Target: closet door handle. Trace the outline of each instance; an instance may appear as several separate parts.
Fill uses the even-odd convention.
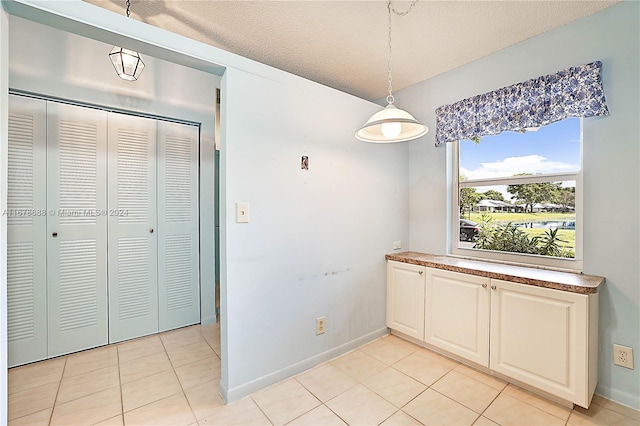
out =
[[[52,235],[54,238],[58,236],[58,233],[57,232],[53,232]]]
[[[151,227],[149,230],[149,233],[153,233],[154,231],[153,227],[152,229]]]

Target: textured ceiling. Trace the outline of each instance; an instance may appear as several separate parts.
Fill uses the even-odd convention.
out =
[[[131,0],[131,18],[183,35],[366,99],[376,99],[387,95],[387,14],[386,1],[371,0],[351,1],[249,1]],[[498,1],[420,0],[407,16],[393,16],[393,82],[395,91],[452,69],[559,26],[609,7],[619,1],[574,0],[566,1]],[[84,0],[120,14],[125,14],[125,0]],[[407,11],[411,2],[394,0],[392,4],[399,11]]]

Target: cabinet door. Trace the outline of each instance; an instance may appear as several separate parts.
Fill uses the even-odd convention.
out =
[[[425,286],[424,267],[400,262],[388,261],[387,268],[387,327],[420,340],[424,339]]]
[[[158,332],[157,252],[156,193],[156,120],[114,113],[109,113],[108,155],[109,173],[108,203],[109,211],[109,246],[108,250],[109,264],[109,339],[112,343]]]
[[[46,101],[12,95],[9,98],[8,130],[7,217],[7,307],[8,363],[10,367],[47,358],[46,277],[46,174]]]
[[[579,294],[497,280],[492,280],[491,313],[491,353],[490,368],[518,380],[564,399],[586,406],[587,381],[588,296]]]
[[[159,332],[200,322],[199,281],[199,234],[198,211],[198,162],[199,128],[194,126],[158,121],[158,285],[159,307]]]
[[[47,187],[49,212],[56,212],[47,216],[48,357],[50,357],[98,346],[108,344],[107,311],[107,168],[106,153],[107,131],[107,112],[52,102],[48,102],[47,140],[48,144]]]
[[[489,361],[489,333],[490,301],[489,278],[457,273],[449,271],[427,268],[426,273],[425,341],[426,342],[481,365],[488,367]]]

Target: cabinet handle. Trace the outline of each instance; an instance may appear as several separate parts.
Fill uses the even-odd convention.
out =
[[[423,271],[418,271],[418,272],[421,276],[423,273]]]
[[[58,235],[58,233],[57,232],[53,232],[52,235],[53,237],[57,237]]]
[[[482,286],[483,288],[487,288],[487,284],[485,283],[483,283]]]
[[[151,227],[149,230],[149,233],[153,233],[154,231],[153,227],[152,229]]]
[[[492,285],[491,288],[492,290],[496,290],[498,288],[494,285]]]

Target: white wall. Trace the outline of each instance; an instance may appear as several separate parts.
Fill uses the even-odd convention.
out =
[[[223,361],[228,365],[228,377],[223,377],[223,387],[231,400],[311,366],[385,333],[386,272],[384,254],[392,251],[392,242],[408,238],[407,144],[385,145],[367,144],[356,140],[353,133],[379,106],[318,86],[297,89],[262,77],[235,70],[228,70],[224,79],[222,155],[223,199],[221,223],[227,225],[222,244],[222,289]],[[239,201],[250,202],[250,224],[235,224],[235,204]],[[315,318],[326,316],[326,335],[315,336]],[[309,156],[309,170],[301,170],[300,164],[302,155]]]
[[[0,211],[4,212],[7,207],[7,187],[8,113],[8,85],[9,19],[9,15],[0,8]],[[7,278],[6,259],[7,226],[6,215],[1,215],[0,220],[0,348],[0,424],[7,424],[7,368],[8,363],[7,354],[7,290],[6,286]]]
[[[435,109],[439,106],[572,66],[599,60],[603,62],[602,74],[605,92],[611,116],[585,119],[583,144],[584,168],[584,273],[605,276],[607,280],[600,295],[600,337],[598,394],[640,410],[640,235],[640,130],[639,126],[640,108],[640,39],[639,28],[640,2],[625,2],[593,15],[551,31],[399,92],[396,97],[398,105],[409,110],[435,129]],[[410,147],[410,249],[439,255],[446,253],[448,235],[446,229],[451,184],[446,172],[448,148],[434,148],[434,132]],[[635,371],[612,365],[612,346],[613,342],[633,347],[635,355]]]
[[[202,123],[200,147],[201,175],[200,195],[201,243],[201,311],[203,323],[215,323],[213,219],[213,201],[215,112],[216,88],[220,87],[220,77],[144,55],[145,67],[139,81],[131,82],[120,79],[116,74],[108,56],[113,46],[16,17],[10,16],[9,88],[108,107]]]

